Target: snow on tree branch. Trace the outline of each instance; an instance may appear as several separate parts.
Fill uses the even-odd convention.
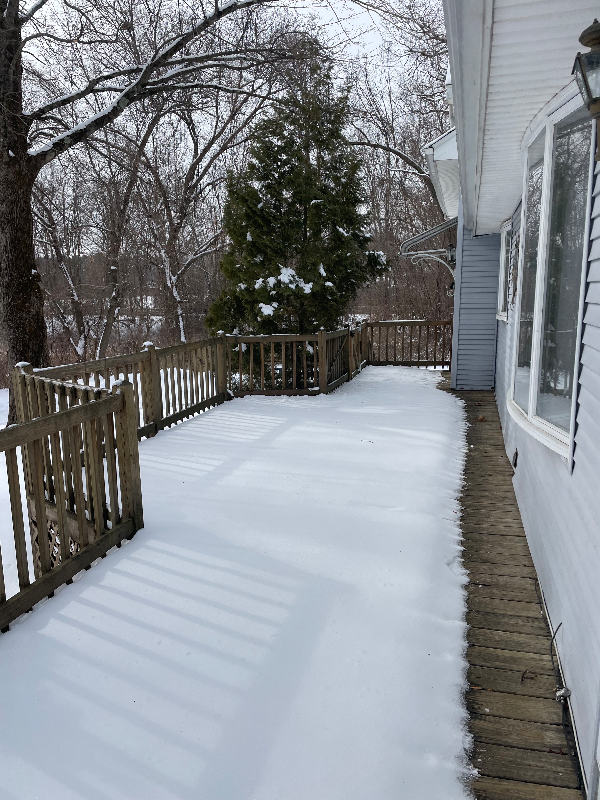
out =
[[[32,19],[35,15],[49,0],[37,0],[24,14],[19,17],[19,22],[22,26]]]
[[[90,79],[85,87],[51,101],[27,116],[28,121],[42,118],[45,114],[70,106],[90,95],[98,96],[100,92],[108,90],[103,83],[116,77],[135,76],[128,85],[111,87],[118,94],[113,100],[77,124],[53,137],[43,145],[29,150],[29,155],[40,166],[52,160],[71,147],[80,143],[103,127],[113,122],[131,105],[158,92],[204,88],[205,84],[201,82],[183,83],[172,83],[172,79],[180,75],[191,75],[195,69],[185,55],[181,57],[179,65],[170,62],[198,38],[234,12],[263,4],[266,0],[233,0],[222,4],[216,3],[213,10],[198,22],[157,49],[143,65],[137,64]],[[221,63],[218,51],[209,55],[212,61],[218,68],[230,66],[228,57]],[[202,65],[200,60],[195,61],[198,70]],[[218,83],[207,88],[222,88]],[[160,74],[163,69],[170,70],[165,74]]]

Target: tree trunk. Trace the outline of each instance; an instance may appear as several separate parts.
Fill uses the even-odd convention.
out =
[[[35,262],[31,200],[32,189],[36,173],[16,157],[0,160],[0,323],[7,341],[9,370],[19,361],[26,361],[37,367],[48,366],[47,332],[44,317],[44,299]],[[14,402],[11,391],[9,422],[15,421]]]
[[[121,298],[119,272],[119,257],[122,239],[120,229],[108,237],[107,250],[107,273],[106,284],[111,290],[111,294],[106,312],[105,322],[97,349],[96,358],[101,359],[106,357],[112,331],[120,309]]]

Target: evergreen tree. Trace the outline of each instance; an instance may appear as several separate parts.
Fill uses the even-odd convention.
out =
[[[245,333],[305,333],[334,328],[361,285],[386,270],[385,255],[368,250],[370,238],[365,232],[366,216],[360,207],[363,201],[359,176],[360,163],[342,134],[349,112],[346,94],[335,91],[329,68],[313,65],[302,70],[294,86],[271,116],[257,125],[253,133],[249,165],[240,176],[229,175],[224,222],[231,244],[220,266],[228,282],[219,298],[212,306],[206,319],[209,330]]]

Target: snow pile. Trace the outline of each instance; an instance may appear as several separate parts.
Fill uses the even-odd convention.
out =
[[[457,517],[464,444],[464,413],[456,398],[434,389],[438,375],[427,371],[372,367],[330,396],[237,399],[140,443],[146,529],[0,638],[0,796],[16,799],[85,800],[457,800],[469,796],[462,783],[465,606]]]
[[[299,277],[293,268],[280,266],[280,274],[279,279],[282,283],[294,288],[301,288],[306,295],[312,291],[313,283],[305,283],[303,279]]]

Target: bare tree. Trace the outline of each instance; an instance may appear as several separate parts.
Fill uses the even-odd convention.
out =
[[[443,215],[422,154],[423,145],[441,134],[449,125],[445,96],[445,78],[447,66],[447,51],[441,3],[437,0],[402,0],[388,5],[385,1],[377,7],[387,26],[387,39],[376,57],[377,67],[368,59],[355,62],[352,72],[353,82],[354,121],[347,138],[362,151],[367,205],[370,209],[374,242],[386,255],[390,264],[389,273],[361,291],[353,312],[386,318],[449,316],[451,312],[451,275],[443,266],[432,263],[415,264],[409,259],[398,255],[402,241],[443,221]],[[454,244],[451,234],[443,237],[437,244],[444,247]],[[370,8],[369,1],[357,0],[360,5]]]
[[[145,155],[144,164],[150,180],[149,195],[141,190],[140,197],[148,215],[149,227],[158,255],[158,264],[163,276],[165,288],[173,302],[180,342],[186,342],[184,306],[186,302],[181,290],[185,276],[210,254],[220,250],[225,240],[221,227],[220,200],[227,171],[226,155],[235,151],[238,170],[243,162],[243,150],[249,126],[262,113],[271,92],[263,88],[263,93],[257,97],[251,92],[238,95],[217,90],[198,109],[190,102],[186,108],[172,115],[169,126],[164,126],[154,139],[152,152]]]
[[[65,182],[63,171],[53,168],[47,176],[47,180],[38,182],[34,187],[33,208],[36,238],[35,243],[43,265],[44,289],[64,334],[73,351],[76,360],[84,360],[87,354],[87,345],[89,337],[89,324],[82,296],[81,273],[81,259],[85,246],[84,242],[86,225],[83,216],[90,206],[85,197],[85,188],[77,178],[77,170],[69,174],[69,180]]]
[[[267,47],[259,47],[250,7],[262,5],[266,0],[225,0],[206,6],[201,1],[192,7],[147,0],[59,2],[35,0],[26,8],[17,0],[0,0],[0,313],[6,333],[9,361],[27,360],[38,366],[48,361],[43,295],[34,262],[32,194],[36,178],[44,166],[113,123],[131,106],[156,96],[214,87],[225,70],[243,72],[266,61],[289,56],[284,40],[278,50],[270,40]],[[232,14],[238,15],[236,24],[227,25]]]

